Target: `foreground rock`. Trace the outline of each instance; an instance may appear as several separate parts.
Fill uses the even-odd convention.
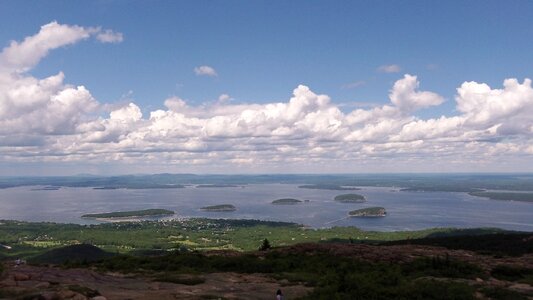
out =
[[[288,285],[286,280],[278,280],[259,274],[220,273],[202,274],[205,282],[194,285],[187,285],[155,281],[151,278],[114,273],[101,273],[87,269],[63,269],[56,267],[49,267],[25,265],[6,264],[6,270],[0,279],[0,299],[91,299],[95,300],[130,299],[257,299],[272,299],[276,290],[281,288],[288,299],[292,299],[303,296],[312,290],[311,288],[300,285]]]

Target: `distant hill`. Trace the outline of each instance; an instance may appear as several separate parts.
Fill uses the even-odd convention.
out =
[[[114,256],[116,254],[106,252],[95,246],[88,244],[80,244],[76,245],[72,245],[53,249],[44,253],[34,257],[29,260],[31,263],[52,264],[62,264],[68,261],[71,262],[92,262],[97,261]]]
[[[334,190],[357,190],[356,186],[398,187],[413,191],[477,192],[483,189],[497,190],[533,191],[533,173],[502,174],[431,174],[426,174],[274,174],[252,175],[206,175],[184,174],[167,174],[104,176],[95,176],[88,174],[80,176],[54,176],[0,177],[0,188],[4,188],[20,186],[50,186],[73,187],[107,187],[137,189],[164,188],[185,188],[185,185],[239,185],[269,183],[297,184],[304,188]]]

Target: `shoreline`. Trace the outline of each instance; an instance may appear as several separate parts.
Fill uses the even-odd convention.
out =
[[[155,215],[139,216],[117,217],[80,217],[80,218],[89,220],[93,220],[103,222],[110,222],[114,223],[119,222],[130,222],[151,221],[159,221],[160,218],[171,217],[176,216],[176,214],[169,215],[165,214],[166,215]],[[171,220],[174,220],[179,218],[171,218]],[[69,223],[60,223],[63,224],[71,224]],[[35,222],[30,222],[33,223]]]

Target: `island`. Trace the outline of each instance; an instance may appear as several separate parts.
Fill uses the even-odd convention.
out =
[[[60,189],[62,187],[58,186],[47,186],[43,187],[35,188],[31,189],[31,191],[55,191]]]
[[[125,218],[148,217],[159,216],[163,216],[172,215],[176,212],[170,210],[162,209],[144,209],[146,210],[124,211],[104,213],[85,214],[80,217],[85,218],[96,218],[102,219]]]
[[[472,192],[468,193],[469,195],[478,197],[482,197],[487,198],[493,200],[516,201],[527,202],[533,202],[533,193],[517,192],[495,192],[484,191],[480,192]]]
[[[196,185],[196,188],[226,188],[235,187],[239,187],[241,186],[230,184],[199,184],[201,185]]]
[[[366,208],[350,211],[349,214],[350,217],[385,217],[387,214],[385,208],[381,207],[369,207],[367,208]]]
[[[302,201],[297,199],[291,198],[281,198],[283,199],[279,199],[272,201],[272,204],[277,205],[293,205],[301,203]]]
[[[231,212],[236,210],[236,208],[234,205],[228,204],[222,204],[220,205],[215,205],[202,207],[201,210],[205,211],[214,212]]]
[[[331,190],[359,190],[361,189],[353,186],[344,186],[332,184],[308,184],[306,185],[302,185],[298,186],[299,188],[312,189]]]
[[[345,194],[339,195],[334,198],[335,201],[343,203],[362,203],[366,202],[366,198],[363,195],[351,193],[352,194]]]

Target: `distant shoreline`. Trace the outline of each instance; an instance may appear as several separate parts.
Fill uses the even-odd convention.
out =
[[[85,218],[101,220],[113,220],[132,219],[136,219],[148,217],[157,217],[170,216],[175,214],[175,212],[170,210],[162,209],[144,209],[146,210],[125,211],[121,211],[101,213],[97,213],[85,214],[80,217]]]

